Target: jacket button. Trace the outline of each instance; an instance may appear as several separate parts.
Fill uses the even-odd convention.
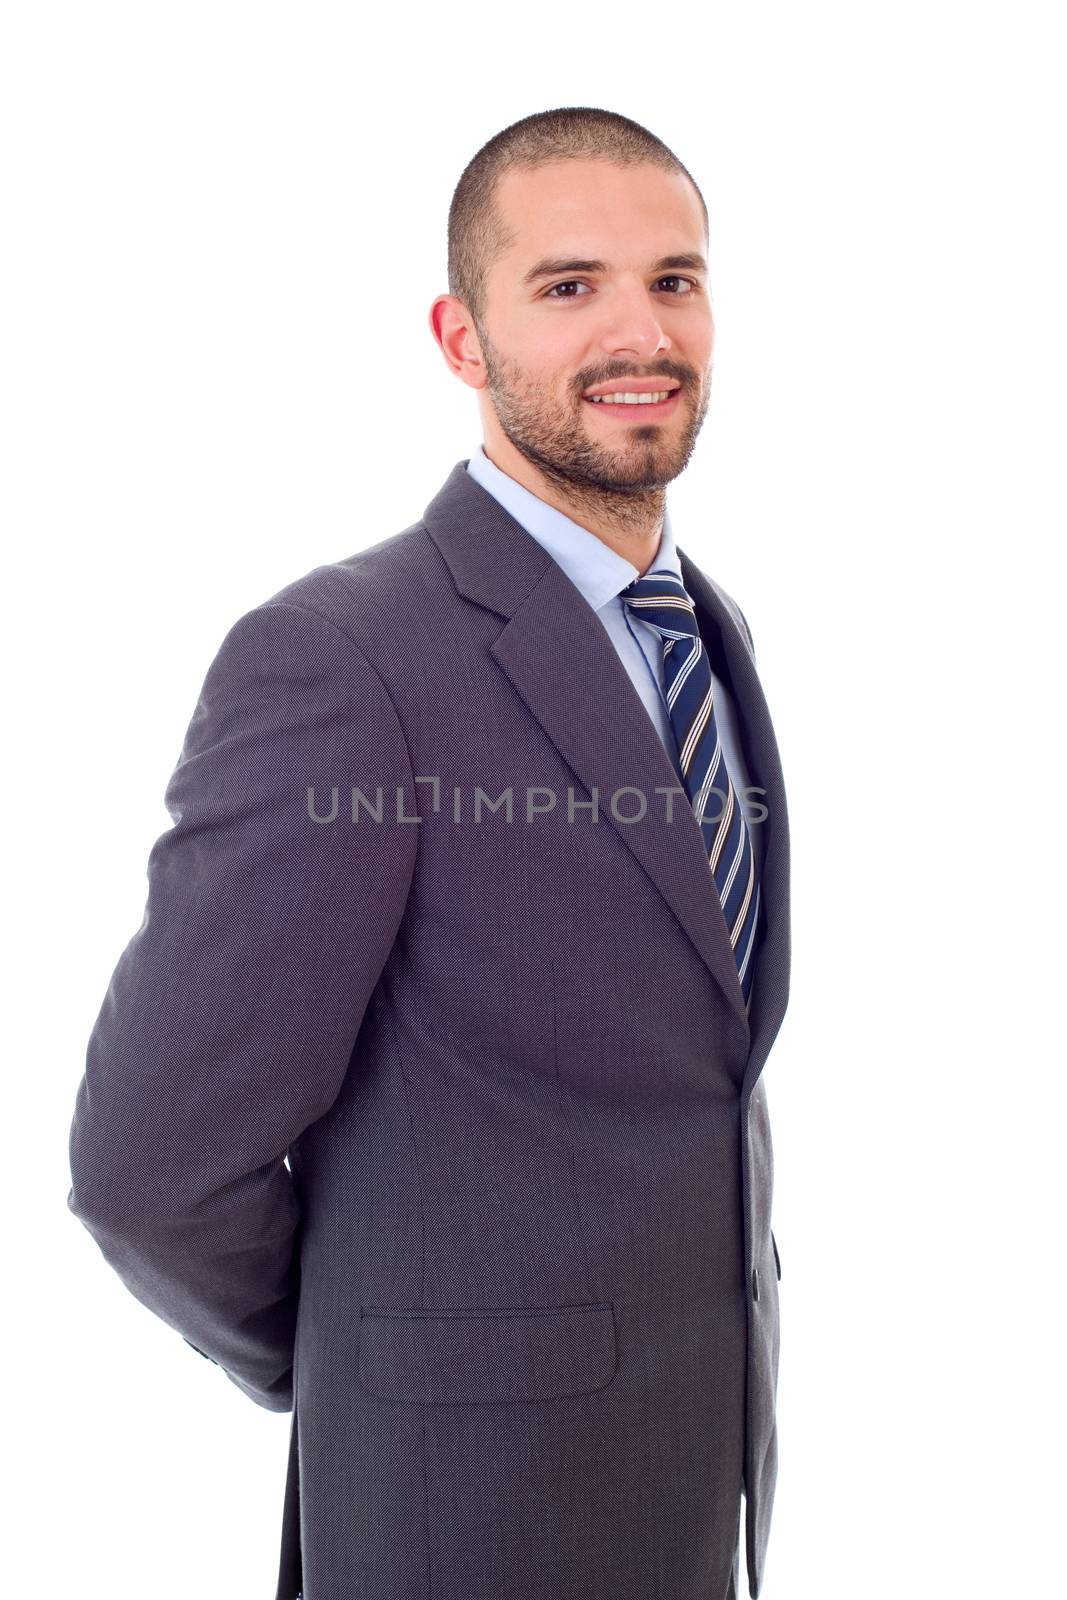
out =
[[[754,1267],[752,1271],[752,1292],[754,1301],[759,1301],[759,1274],[758,1267]]]

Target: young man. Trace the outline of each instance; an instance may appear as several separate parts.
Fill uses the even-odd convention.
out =
[[[761,1073],[786,1008],[789,964],[788,835],[782,772],[745,620],[735,602],[675,545],[664,489],[686,466],[708,408],[713,349],[705,206],[691,176],[653,134],[614,113],[573,107],[526,118],[490,140],[462,174],[449,216],[449,293],[434,300],[429,323],[451,371],[477,393],[485,443],[455,467],[418,522],[341,562],[315,568],[236,621],[211,665],[165,797],[175,824],[151,849],[147,915],[121,957],[93,1031],[71,1133],[72,1207],[132,1292],[263,1407],[293,1413],[278,1600],[705,1600],[738,1595],[742,1490],[750,1595],[761,1585],[776,1473],[777,1252],[770,1230],[772,1147]]]

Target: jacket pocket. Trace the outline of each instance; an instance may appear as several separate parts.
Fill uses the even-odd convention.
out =
[[[613,1303],[518,1309],[474,1309],[441,1312],[361,1306],[358,1375],[362,1387],[379,1398],[415,1403],[462,1404],[497,1401],[533,1401],[591,1392],[608,1385],[616,1370],[617,1352]]]

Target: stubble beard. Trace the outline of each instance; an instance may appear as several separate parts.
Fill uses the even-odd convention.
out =
[[[683,472],[690,459],[710,402],[710,375],[697,409],[690,408],[690,384],[682,380],[683,391],[678,403],[687,408],[682,422],[618,427],[619,441],[614,447],[593,437],[576,414],[562,411],[557,401],[531,389],[516,369],[494,352],[483,334],[482,343],[490,396],[502,430],[515,449],[578,510],[608,512],[617,523],[640,528],[662,512],[665,485]],[[586,408],[590,403],[576,397],[570,404]]]

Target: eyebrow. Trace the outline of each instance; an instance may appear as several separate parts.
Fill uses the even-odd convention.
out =
[[[610,264],[602,260],[589,259],[543,258],[525,273],[521,281],[524,286],[548,277],[571,273],[596,274],[611,271]],[[663,257],[653,263],[649,270],[658,274],[676,270],[688,270],[707,274],[707,264],[703,256],[695,253],[683,253]]]

